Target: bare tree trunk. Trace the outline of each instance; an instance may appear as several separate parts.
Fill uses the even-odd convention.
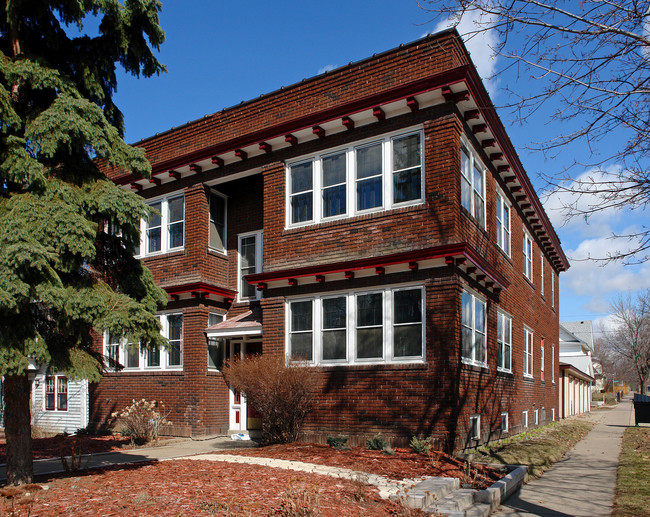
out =
[[[5,376],[5,431],[7,446],[6,460],[7,478],[9,484],[18,485],[33,482],[33,463],[31,441],[31,424],[30,399],[31,387],[27,373],[20,375],[13,375]]]

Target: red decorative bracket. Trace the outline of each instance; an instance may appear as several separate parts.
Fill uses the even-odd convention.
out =
[[[171,294],[170,297],[173,301],[178,301],[180,298],[181,297],[177,294]]]
[[[272,151],[272,147],[269,143],[265,142],[261,142],[260,144],[259,142],[259,148],[267,153],[271,153]]]
[[[378,275],[384,275],[385,273],[385,267],[381,266],[379,266],[375,268],[375,273]]]
[[[510,171],[510,165],[506,164],[507,165],[502,165],[498,166],[497,170],[501,173]]]
[[[296,286],[298,283],[297,279],[295,278],[289,278],[288,281],[289,286]]]
[[[342,124],[349,130],[355,129],[354,128],[355,125],[353,120],[348,116],[344,116],[343,118],[342,116]]]
[[[467,91],[463,91],[455,93],[454,94],[454,100],[456,103],[470,100],[470,95],[468,91],[466,90]]]
[[[474,274],[477,270],[477,268],[473,266],[469,267],[467,267],[466,272],[471,275],[472,274]]]
[[[522,186],[520,185],[515,185],[510,188],[511,192],[516,193],[521,192],[522,190]]]
[[[490,160],[493,161],[498,161],[503,160],[503,153],[499,152],[498,153],[494,153],[490,154]]]
[[[259,282],[261,283],[258,283],[256,288],[258,291],[262,291],[266,289],[267,288],[267,284],[263,282]]]
[[[224,165],[224,160],[221,158],[217,156],[213,156],[211,159],[212,163],[218,166],[219,167],[223,167]]]
[[[143,190],[143,186],[141,184],[135,183],[131,183],[131,189],[139,192]]]
[[[477,275],[476,278],[477,282],[481,283],[482,282],[485,280],[486,276],[484,275]]]
[[[441,93],[446,102],[453,102],[454,100],[454,95],[449,86],[445,86],[441,88]]]
[[[312,132],[320,138],[324,138],[325,136],[325,130],[321,127],[317,125],[312,127]]]
[[[527,196],[525,195],[519,195],[521,196],[516,196],[515,199],[518,202],[522,202],[527,200]]]
[[[503,179],[507,183],[511,183],[517,180],[515,176],[509,176]]]
[[[325,276],[323,275],[316,275],[315,278],[316,278],[316,282],[322,283],[325,282]]]
[[[293,146],[297,145],[298,141],[294,134],[288,134],[286,135],[285,136],[285,142],[289,143]]]
[[[473,120],[479,118],[480,114],[479,110],[469,110],[464,113],[464,117],[465,121]]]
[[[178,171],[172,170],[170,170],[169,173],[169,177],[171,177],[175,179],[175,180],[179,180],[181,179],[181,175]]]
[[[224,298],[224,303],[228,305],[232,304],[234,301],[234,299],[232,298]]]
[[[487,281],[485,284],[487,288],[488,288],[492,289],[494,286],[494,282],[492,281]]]
[[[406,100],[407,105],[413,113],[414,112],[419,110],[419,104],[415,97],[408,97]]]
[[[236,156],[242,160],[246,160],[248,156],[247,152],[242,149],[236,149],[235,152],[235,156]]]
[[[379,106],[375,106],[377,107],[373,107],[373,115],[378,121],[382,121],[385,120],[385,113],[381,107]]]
[[[456,260],[456,265],[461,266],[461,265],[465,265],[467,261],[466,257],[461,257],[457,259]]]
[[[197,173],[201,173],[202,171],[202,167],[198,165],[193,163],[194,164],[190,164],[189,167],[190,171]]]
[[[482,141],[481,144],[484,149],[486,148],[495,147],[496,143],[494,139],[486,139]]]
[[[473,134],[483,133],[487,132],[487,125],[485,124],[477,124],[473,126],[472,125],[472,130]]]
[[[408,267],[410,270],[414,272],[418,270],[418,263],[415,261],[411,261],[410,263],[409,261]]]
[[[344,274],[346,279],[350,280],[355,278],[353,277],[355,276],[353,271],[346,271]]]
[[[526,210],[532,207],[530,203],[522,203],[520,206],[522,210]]]
[[[155,184],[156,186],[160,186],[161,184],[161,179],[157,177],[153,177],[149,179],[149,183]]]

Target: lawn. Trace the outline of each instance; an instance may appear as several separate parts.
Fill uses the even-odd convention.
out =
[[[575,418],[555,422],[533,430],[516,435],[510,438],[498,441],[486,446],[470,451],[472,460],[476,462],[524,465],[528,466],[528,475],[534,478],[538,477],[554,463],[560,459],[579,441],[592,429],[595,424],[583,419]]]
[[[623,437],[622,446],[617,473],[617,481],[612,517],[637,517],[643,515],[648,515],[648,506],[650,499],[650,427],[631,427],[626,429]]]

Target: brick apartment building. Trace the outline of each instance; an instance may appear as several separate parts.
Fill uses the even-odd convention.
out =
[[[125,367],[91,387],[91,423],[100,423],[136,398],[165,401],[174,434],[194,435],[260,428],[259,418],[247,410],[245,400],[227,387],[220,371],[224,358],[250,353],[283,354],[321,366],[315,408],[305,421],[304,438],[318,440],[341,431],[358,440],[379,432],[399,443],[414,435],[444,438],[449,446],[460,447],[497,438],[558,417],[558,274],[570,267],[557,237],[457,33],[451,29],[298,83],[139,142],[154,167],[150,181],[116,171],[110,174],[116,183],[141,195],[162,214],[143,223],[139,255],[170,298],[159,318],[171,349],[147,353],[108,334],[96,344]]]

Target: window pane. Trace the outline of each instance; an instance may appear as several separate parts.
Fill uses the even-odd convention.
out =
[[[372,293],[374,294],[361,295],[357,296],[357,326],[359,327],[379,325],[383,325],[383,310],[382,303],[383,297],[381,293]]]
[[[346,297],[340,297],[338,298],[327,298],[322,300],[323,320],[323,329],[338,329],[346,327],[346,319],[347,315],[346,304]]]
[[[468,183],[469,183],[471,175],[470,170],[471,162],[468,151],[463,147],[461,149],[461,171],[462,175],[466,178]]]
[[[183,232],[184,226],[183,222],[180,222],[169,225],[169,247],[172,248],[183,247]]]
[[[484,363],[486,362],[486,350],[485,335],[476,331],[475,336],[475,350],[476,355],[475,360]]]
[[[378,143],[367,147],[360,148],[356,150],[356,158],[357,168],[356,175],[357,179],[366,178],[382,174],[382,143]]]
[[[215,313],[210,313],[208,317],[208,327],[209,327],[224,321],[224,316],[223,314]]]
[[[311,361],[313,357],[312,350],[312,332],[305,332],[307,333],[292,334],[290,337],[290,346],[291,358],[295,360],[302,360]]]
[[[150,216],[148,220],[148,227],[157,227],[161,225],[161,203],[157,202],[150,205],[149,206],[156,212]]]
[[[158,348],[154,348],[147,351],[147,366],[151,367],[155,367],[160,366],[160,351]]]
[[[312,301],[303,301],[301,302],[293,302],[290,304],[291,320],[291,330],[292,332],[312,330]]]
[[[473,359],[473,333],[471,328],[463,327],[462,330],[462,357],[469,359]]]
[[[291,193],[294,194],[307,191],[312,190],[313,186],[313,171],[312,162],[307,162],[307,163],[291,166],[290,176],[291,174]]]
[[[256,262],[256,236],[248,236],[250,237],[245,237],[240,240],[240,264],[242,268],[254,267]]]
[[[485,304],[479,300],[475,300],[475,330],[478,332],[485,333]]]
[[[464,291],[462,297],[462,323],[464,326],[473,327],[472,322],[472,296]]]
[[[184,200],[183,196],[169,200],[168,202],[169,222],[172,223],[184,220],[183,214]]]
[[[312,220],[312,213],[313,207],[312,192],[307,192],[309,193],[294,195],[291,199],[291,206],[292,222],[294,223]]]
[[[335,331],[327,331],[322,333],[323,360],[343,360],[347,358],[346,349],[346,330],[337,330]]]
[[[58,382],[57,397],[57,409],[63,411],[67,410],[68,402],[68,385],[67,378],[63,377],[56,378]]]
[[[323,190],[323,217],[331,217],[343,214],[346,212],[346,186],[345,184],[337,186],[330,187]]]
[[[422,300],[421,289],[416,289],[414,290],[403,290],[394,292],[394,323],[399,324],[401,323],[422,322],[422,312],[421,308]]]
[[[471,187],[467,179],[463,176],[461,179],[461,203],[463,207],[467,210],[471,212]]]
[[[419,167],[417,168],[399,172],[393,174],[393,199],[394,203],[399,203],[413,200],[420,199],[421,195],[421,171]]]
[[[161,227],[156,228],[147,230],[147,249],[149,253],[155,252],[161,250]]]
[[[399,139],[393,140],[393,170],[399,170],[414,167],[420,165],[420,136],[416,134]]]
[[[182,339],[182,332],[183,316],[179,314],[175,315],[169,315],[168,317],[169,335],[168,339],[176,341]]]
[[[377,177],[357,182],[357,210],[365,210],[382,206],[382,177]]]
[[[210,247],[223,250],[225,247],[225,200],[220,195],[212,194],[210,198],[210,218],[209,243]]]
[[[125,347],[125,366],[128,368],[139,368],[140,365],[139,362],[140,353],[138,345],[132,343],[128,343]]]
[[[357,329],[357,358],[381,358],[383,349],[383,328],[367,328],[365,329]]]
[[[422,356],[422,327],[420,323],[415,325],[409,325],[394,327],[393,332],[394,357]]]
[[[341,183],[345,183],[346,179],[346,154],[344,153],[326,157],[322,159],[323,175],[323,186],[326,187],[340,184]]]

